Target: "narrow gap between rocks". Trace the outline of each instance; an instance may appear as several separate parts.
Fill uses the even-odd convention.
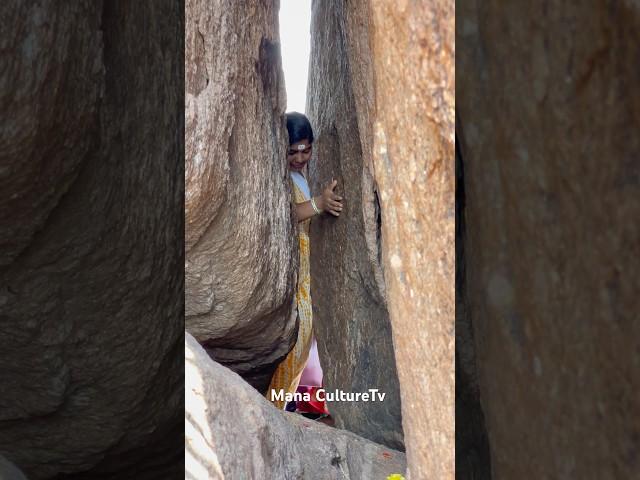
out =
[[[311,0],[282,0],[280,5],[279,24],[282,66],[283,70],[287,102],[286,113],[297,112],[304,114],[306,111],[310,45]],[[317,341],[314,334],[307,363],[302,373],[297,391],[298,398],[287,402],[286,409],[300,414],[305,417],[330,425],[334,424],[321,393],[317,391],[323,387],[323,374],[318,353]]]

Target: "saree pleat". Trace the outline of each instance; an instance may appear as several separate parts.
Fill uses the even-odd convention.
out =
[[[299,318],[299,327],[296,341],[294,347],[278,366],[273,376],[267,392],[267,398],[275,404],[277,408],[284,409],[287,403],[283,400],[272,400],[271,390],[282,391],[286,393],[295,393],[308,358],[312,340],[312,309],[310,291],[310,258],[309,229],[310,219],[299,223],[298,229],[300,260],[296,298],[297,314]],[[295,203],[301,203],[307,200],[298,186],[293,181]]]

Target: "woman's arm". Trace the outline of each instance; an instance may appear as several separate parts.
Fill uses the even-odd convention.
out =
[[[304,221],[316,215],[316,213],[311,204],[310,199],[309,201],[298,203],[295,206],[298,222]],[[318,202],[321,197],[314,197],[315,202],[318,207]]]
[[[317,208],[322,212],[326,211],[331,214],[337,217],[339,216],[342,209],[342,198],[333,192],[337,184],[337,180],[333,180],[324,190],[322,196],[311,197],[313,198]],[[296,204],[296,215],[299,223],[316,215],[317,213],[311,204],[311,200]]]

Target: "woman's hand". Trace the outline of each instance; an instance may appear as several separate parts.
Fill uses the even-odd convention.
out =
[[[335,216],[339,216],[343,208],[342,203],[343,198],[335,194],[333,191],[337,185],[337,180],[334,179],[324,190],[318,202],[316,202],[321,210],[329,213]]]

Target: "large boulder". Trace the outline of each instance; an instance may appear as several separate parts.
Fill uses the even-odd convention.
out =
[[[518,0],[507,7],[495,3],[459,2],[460,24],[457,58],[457,131],[464,171],[466,293],[473,331],[480,398],[485,417],[494,478],[638,478],[639,467],[639,373],[640,298],[638,291],[640,212],[637,199],[640,192],[638,113],[640,104],[633,86],[638,84],[637,58],[640,53],[640,11],[635,3],[607,1],[595,5],[556,3],[529,15],[530,4]]]
[[[454,479],[454,427],[455,261],[455,216],[454,131],[455,119],[454,36],[455,26],[453,2],[442,0],[426,2],[398,2],[386,0],[372,3],[376,120],[374,126],[374,170],[382,207],[382,246],[388,305],[393,326],[394,346],[402,396],[402,411],[409,475],[416,479],[431,478]]]
[[[403,428],[410,476],[414,478],[454,478],[454,273],[455,269],[454,140],[454,6],[450,2],[336,1],[314,2],[308,109],[318,132],[317,155],[310,169],[315,189],[335,175],[347,204],[341,219],[323,218],[312,230],[312,291],[321,358],[329,381],[351,389],[377,381],[397,397],[396,369],[399,380]],[[381,436],[390,434],[400,418],[397,399],[390,401],[388,411],[368,411],[371,405],[332,406],[345,427],[361,433],[379,429]],[[389,317],[393,332],[393,345],[390,340]]]
[[[372,171],[372,112],[373,96],[370,60],[368,20],[365,2],[346,2],[342,0],[313,2],[311,37],[311,47],[307,110],[314,129],[314,156],[309,167],[312,191],[318,195],[324,186],[334,178],[338,181],[337,192],[345,198],[345,208],[339,218],[327,215],[315,218],[311,224],[311,293],[313,305],[314,324],[326,387],[351,392],[365,392],[370,388],[378,388],[387,395],[383,402],[334,402],[328,406],[339,427],[396,449],[404,450],[399,387],[382,269],[380,202]]]
[[[89,149],[95,145],[99,116],[99,99],[104,93],[104,66],[102,62],[103,41],[100,31],[101,9],[93,7],[93,1],[83,0],[62,7],[52,4],[14,1],[6,2],[2,18],[3,30],[8,33],[2,41],[7,50],[21,53],[6,57],[6,73],[2,77],[3,95],[0,100],[5,119],[11,122],[10,127],[0,130],[0,189],[2,196],[0,207],[0,267],[7,267],[28,247],[37,231],[41,229],[62,197],[79,173]],[[72,152],[64,146],[73,146]]]
[[[235,478],[270,478],[286,480],[332,480],[336,478],[348,478],[354,480],[384,479],[392,473],[404,473],[406,466],[404,454],[378,445],[349,432],[329,427],[296,414],[279,411],[235,373],[213,361],[191,335],[187,334],[185,344],[186,399],[185,420],[185,478],[189,480]]]
[[[183,179],[182,145],[182,45],[174,40],[183,33],[183,8],[176,2],[15,2],[3,5],[2,25],[4,49],[16,53],[8,56],[1,103],[7,127],[2,129],[0,185],[0,324],[0,354],[2,394],[0,398],[0,451],[31,479],[70,478],[168,478],[181,472],[181,413],[183,409],[182,312]]]
[[[217,361],[235,370],[260,390],[265,390],[276,365],[290,349],[295,339],[297,324],[291,315],[297,263],[297,246],[285,152],[286,136],[283,117],[285,98],[279,51],[278,2],[222,0],[218,1],[186,0],[186,95],[185,206],[186,228],[186,327]]]

